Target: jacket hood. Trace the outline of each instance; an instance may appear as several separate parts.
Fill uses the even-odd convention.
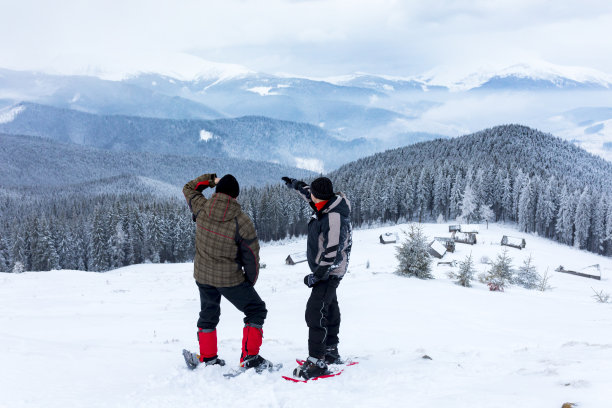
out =
[[[341,192],[336,194],[334,198],[330,199],[328,205],[321,211],[324,213],[336,212],[343,216],[349,216],[351,209],[351,205],[345,195]]]
[[[209,200],[205,203],[204,208],[207,217],[218,222],[223,222],[232,220],[241,213],[241,206],[235,199],[228,195],[223,193],[214,193]]]

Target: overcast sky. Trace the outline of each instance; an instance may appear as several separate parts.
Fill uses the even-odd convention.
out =
[[[16,69],[67,69],[85,64],[98,65],[107,62],[137,64],[155,55],[160,58],[176,52],[188,53],[211,61],[239,64],[260,72],[296,74],[306,76],[329,76],[360,72],[405,76],[419,74],[439,66],[473,69],[483,64],[504,65],[540,60],[562,65],[586,66],[612,74],[612,0],[507,0],[493,1],[473,0],[449,1],[281,0],[259,1],[235,0],[211,1],[108,0],[104,1],[70,0],[54,2],[43,0],[0,0],[0,67]]]

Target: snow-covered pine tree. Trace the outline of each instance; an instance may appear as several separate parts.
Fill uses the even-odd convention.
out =
[[[463,186],[463,182],[462,177],[460,172],[457,172],[455,179],[450,191],[450,205],[448,219],[454,219],[459,216],[461,209],[462,196]]]
[[[398,268],[396,272],[400,275],[412,277],[413,276],[422,279],[433,279],[431,268],[431,258],[428,251],[428,245],[422,227],[415,224],[411,224],[408,231],[406,232],[407,238],[397,249],[396,257],[399,262]]]
[[[524,184],[519,198],[518,214],[518,218],[519,230],[525,232],[529,232],[533,231],[533,193],[530,179]]]
[[[446,186],[446,179],[441,168],[439,168],[435,175],[433,187],[433,214],[445,214],[445,205],[448,195],[448,193],[445,188]]]
[[[541,279],[540,275],[537,272],[536,268],[533,264],[532,254],[530,254],[528,258],[524,260],[522,265],[517,269],[513,282],[527,289],[535,289]]]
[[[430,203],[432,196],[432,188],[430,182],[430,177],[426,167],[423,167],[421,171],[417,185],[416,194],[416,210],[418,217],[418,221],[422,222],[428,208],[430,208]]]
[[[112,269],[117,268],[123,266],[123,262],[125,257],[124,248],[124,242],[126,238],[123,227],[121,222],[117,222],[109,238],[108,242],[108,246],[110,258],[110,268]]]
[[[491,268],[486,278],[487,285],[491,291],[503,291],[512,281],[512,277],[513,273],[512,268],[512,259],[508,256],[508,252],[505,247],[501,254],[498,255],[496,260],[492,263]]]
[[[457,283],[464,287],[471,287],[471,281],[474,275],[475,271],[474,265],[471,252],[464,260],[459,262],[459,271],[457,277]]]
[[[588,187],[586,187],[580,196],[576,209],[575,216],[575,220],[574,245],[581,249],[587,248],[591,224],[592,208],[592,199],[588,189]]]
[[[538,201],[536,207],[536,231],[543,236],[550,236],[554,230],[554,226],[555,216],[557,212],[556,196],[555,192],[557,188],[555,177],[551,176],[538,198]]]
[[[529,181],[529,177],[519,168],[516,172],[514,179],[512,195],[512,199],[511,220],[518,221],[518,217],[520,204],[520,200],[521,194],[525,184]]]
[[[556,233],[559,240],[564,243],[570,245],[573,243],[574,224],[574,216],[575,208],[573,202],[573,195],[568,190],[566,186],[564,186],[561,192],[557,216],[556,229]]]
[[[88,270],[101,272],[106,271],[110,268],[110,260],[108,248],[107,246],[110,238],[107,229],[107,218],[97,206],[94,210],[93,221],[93,225],[91,233],[90,249]]]
[[[479,207],[478,212],[480,215],[481,220],[491,222],[495,221],[495,214],[493,210],[490,206],[483,203]]]
[[[503,182],[503,192],[501,206],[501,218],[504,222],[507,220],[511,219],[512,211],[512,187],[510,177],[507,175]]]
[[[459,218],[465,220],[469,224],[473,219],[477,209],[476,197],[473,191],[470,183],[468,182],[465,187],[461,204],[461,214]]]
[[[589,250],[596,253],[600,254],[604,254],[605,235],[606,237],[605,229],[606,207],[606,201],[603,195],[597,202],[594,209],[592,222],[591,227],[591,244]]]
[[[12,269],[12,273],[19,274],[24,272],[25,270],[24,264],[19,261],[16,261]]]
[[[605,228],[605,236],[604,240],[606,249],[604,253],[607,254],[612,254],[612,198],[610,195],[607,199],[607,205],[608,207],[606,215]]]

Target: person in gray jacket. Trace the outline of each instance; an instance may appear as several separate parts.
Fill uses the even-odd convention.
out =
[[[325,177],[316,178],[310,185],[288,177],[282,177],[287,187],[295,189],[300,195],[314,210],[308,225],[307,250],[307,258],[311,273],[304,277],[304,282],[312,291],[306,306],[305,318],[309,329],[308,347],[309,356],[302,366],[295,369],[294,376],[309,379],[330,373],[326,364],[342,363],[338,350],[340,321],[340,312],[336,292],[340,282],[347,270],[352,243],[352,229],[350,219],[351,204],[343,193],[334,193],[331,180]]]

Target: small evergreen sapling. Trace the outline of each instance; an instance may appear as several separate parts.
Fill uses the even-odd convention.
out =
[[[487,285],[491,291],[503,291],[512,281],[512,264],[511,266],[512,259],[508,255],[507,249],[504,249],[502,252],[493,263],[486,279]]]
[[[523,265],[518,268],[514,281],[517,284],[527,289],[535,289],[541,279],[532,261],[532,255],[530,254],[528,258],[524,260]]]
[[[422,279],[433,279],[431,268],[431,258],[428,251],[428,245],[425,237],[423,233],[422,228],[414,224],[411,224],[407,233],[407,239],[397,249],[396,257],[399,261],[399,265],[397,270],[397,274],[411,277],[412,276]]]
[[[457,283],[464,287],[471,287],[471,281],[473,278],[475,272],[474,265],[471,252],[470,255],[466,257],[464,261],[459,262],[459,272],[457,276]]]
[[[22,262],[17,261],[14,265],[12,271],[12,273],[19,274],[19,273],[23,273],[25,270],[25,268]]]

